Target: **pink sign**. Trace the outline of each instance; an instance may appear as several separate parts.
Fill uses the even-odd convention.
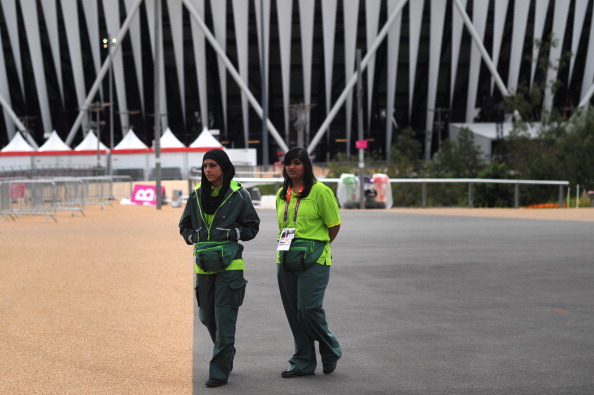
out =
[[[368,141],[366,140],[357,140],[356,143],[356,148],[359,149],[367,149],[368,147]]]
[[[13,199],[17,199],[21,198],[21,199],[25,197],[26,185],[23,183],[18,183],[14,184],[10,184],[10,197]]]
[[[144,185],[138,184],[134,186],[131,198],[131,202],[136,204],[147,205],[157,205],[157,199],[156,186],[150,185]],[[165,195],[165,189],[162,185],[161,190],[161,197]]]

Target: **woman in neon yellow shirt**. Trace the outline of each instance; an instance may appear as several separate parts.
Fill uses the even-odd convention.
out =
[[[330,244],[338,234],[341,221],[337,202],[332,190],[322,183],[316,180],[307,151],[302,148],[293,148],[286,153],[283,168],[284,186],[277,192],[276,207],[279,230],[279,243],[277,255],[277,277],[283,306],[294,338],[295,353],[289,360],[290,366],[281,373],[282,377],[289,378],[314,374],[317,365],[315,341],[319,342],[319,346],[324,373],[329,374],[333,372],[342,353],[336,336],[329,330],[322,304],[329,277],[332,262]]]

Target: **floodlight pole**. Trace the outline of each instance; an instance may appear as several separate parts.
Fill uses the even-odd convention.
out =
[[[266,121],[268,118],[267,90],[266,77],[265,35],[264,6],[264,0],[260,0],[261,40],[261,63],[262,107],[262,127],[263,171],[268,171],[269,155],[269,151],[268,147],[269,143],[267,126]]]
[[[356,56],[357,78],[357,114],[358,132],[359,144],[363,141],[364,136],[363,129],[363,121],[362,98],[363,93],[362,84],[361,50],[362,49],[357,49]],[[364,182],[365,165],[364,160],[364,149],[361,145],[359,148],[359,171],[360,193],[360,209],[365,209]],[[347,153],[351,148],[347,147]]]
[[[113,175],[112,156],[112,151],[114,147],[114,124],[113,117],[114,113],[113,106],[113,66],[112,49],[112,45],[116,44],[117,40],[114,36],[108,35],[108,37],[103,39],[103,47],[108,50],[109,62],[108,82],[109,84],[109,104],[110,108],[109,111],[110,125],[109,123],[110,143],[109,150],[107,153],[107,171],[108,175]]]
[[[154,100],[155,112],[154,137],[154,141],[153,145],[155,153],[155,169],[156,191],[156,209],[160,210],[162,206],[161,185],[161,174],[160,141],[161,134],[160,131],[160,86],[160,77],[159,73],[160,69],[160,50],[161,32],[160,28],[161,16],[161,0],[155,0],[154,13],[155,17],[154,20],[155,25],[154,27],[155,31],[154,35],[155,39],[154,44]]]

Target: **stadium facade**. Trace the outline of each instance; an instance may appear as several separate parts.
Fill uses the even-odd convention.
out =
[[[193,141],[204,128],[220,130],[219,138],[226,146],[258,148],[260,158],[272,163],[288,146],[303,145],[321,161],[343,151],[354,153],[361,128],[370,148],[384,156],[402,128],[411,127],[432,153],[447,136],[447,122],[502,121],[501,105],[504,96],[516,93],[521,87],[540,86],[544,93],[539,108],[543,115],[554,109],[568,115],[592,102],[594,83],[594,0],[189,0],[4,0],[0,1],[0,148],[10,141],[18,129],[33,143],[41,145],[53,130],[72,147],[90,130],[98,128],[104,145],[116,144],[130,127],[150,147],[154,138],[155,113],[185,145]],[[263,135],[262,115],[266,116],[268,135]],[[556,45],[546,45],[552,38]]]

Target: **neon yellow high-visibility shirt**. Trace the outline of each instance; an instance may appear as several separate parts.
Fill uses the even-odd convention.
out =
[[[329,241],[329,235],[328,228],[342,224],[337,201],[332,190],[320,181],[318,181],[313,185],[309,194],[306,198],[300,199],[296,222],[295,219],[295,209],[297,206],[297,193],[293,192],[291,195],[289,205],[287,212],[287,221],[284,220],[285,209],[287,202],[280,197],[280,190],[276,193],[276,207],[279,232],[284,228],[296,228],[295,234],[295,238],[300,238],[325,241]],[[324,265],[332,265],[330,243],[327,243],[324,251],[317,262]],[[277,252],[277,263],[279,262]]]

